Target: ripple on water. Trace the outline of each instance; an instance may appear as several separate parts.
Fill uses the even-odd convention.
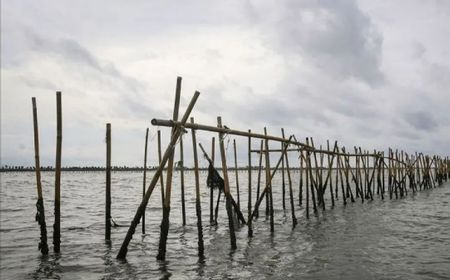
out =
[[[112,228],[112,244],[104,243],[104,172],[62,172],[62,234],[61,255],[51,254],[44,259],[38,252],[39,228],[34,220],[36,195],[34,187],[34,173],[2,174],[0,193],[0,222],[1,279],[143,279],[171,277],[175,279],[284,279],[288,278],[325,279],[444,279],[450,275],[450,237],[447,232],[450,227],[450,211],[449,207],[450,185],[416,194],[408,194],[408,198],[396,200],[376,200],[363,203],[359,200],[344,207],[340,198],[333,209],[329,208],[330,198],[326,199],[327,209],[314,215],[312,211],[310,220],[305,220],[305,208],[296,205],[297,227],[293,230],[289,202],[285,211],[281,207],[281,190],[280,177],[274,177],[273,192],[275,211],[275,232],[271,235],[269,221],[265,217],[264,202],[261,207],[260,216],[254,223],[254,238],[247,238],[247,227],[236,228],[238,250],[231,251],[228,233],[226,213],[223,202],[219,212],[219,226],[209,226],[209,191],[204,186],[206,173],[201,173],[203,231],[205,246],[205,260],[199,259],[197,249],[197,234],[194,191],[194,179],[191,173],[186,173],[186,200],[187,226],[182,226],[180,193],[178,172],[175,176],[172,195],[171,220],[167,250],[167,262],[156,261],[161,219],[161,204],[159,186],[155,189],[147,207],[146,228],[147,234],[143,237],[140,224],[129,246],[127,262],[115,260],[116,255],[128,228],[124,227]],[[117,224],[128,225],[142,197],[142,174],[137,172],[113,172],[112,205],[112,215]],[[43,185],[50,250],[53,219],[53,175],[49,172],[43,172]],[[246,193],[246,178],[240,178],[241,193]],[[246,216],[246,195],[241,195],[241,203]],[[294,173],[294,186],[298,186],[298,173]],[[294,188],[294,198],[298,198],[298,189]],[[232,191],[235,197],[234,183],[232,179]]]

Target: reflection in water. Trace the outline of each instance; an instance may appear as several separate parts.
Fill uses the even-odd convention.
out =
[[[297,226],[293,229],[288,202],[286,211],[281,209],[281,185],[277,176],[274,180],[273,191],[275,211],[275,232],[271,234],[269,221],[265,215],[265,202],[259,212],[260,216],[254,223],[254,238],[247,238],[247,226],[236,227],[237,250],[230,250],[227,217],[223,202],[219,214],[218,225],[209,226],[209,191],[202,187],[203,228],[205,251],[205,259],[198,259],[197,236],[193,176],[186,175],[186,201],[187,225],[182,227],[180,189],[175,180],[172,196],[171,222],[169,231],[166,261],[156,261],[161,219],[161,205],[159,193],[155,191],[147,207],[145,236],[138,230],[130,243],[127,261],[118,261],[115,257],[128,228],[124,227],[112,228],[111,243],[104,243],[104,174],[100,172],[75,173],[63,171],[62,182],[61,220],[62,232],[61,255],[42,257],[37,249],[39,230],[33,221],[35,193],[29,191],[35,180],[33,173],[2,174],[0,194],[0,220],[1,279],[211,279],[265,279],[278,278],[405,279],[444,278],[450,275],[450,237],[447,232],[450,227],[450,184],[415,194],[409,193],[405,199],[381,201],[378,197],[373,201],[350,203],[343,207],[341,199],[337,200],[334,208],[330,208],[330,200],[325,200],[327,209],[316,214],[310,209],[311,219],[305,220],[305,208],[296,205]],[[112,189],[112,215],[121,224],[129,224],[140,201],[142,174],[130,172],[113,172],[114,182]],[[51,173],[44,173],[43,186],[48,226],[53,224],[52,201],[53,178]],[[241,185],[242,194],[246,192],[245,177]],[[241,195],[241,205],[246,205],[246,195]],[[294,174],[294,185],[298,187],[298,174]],[[201,173],[203,183],[206,173]],[[293,195],[298,198],[298,188]],[[49,226],[49,238],[53,234]]]

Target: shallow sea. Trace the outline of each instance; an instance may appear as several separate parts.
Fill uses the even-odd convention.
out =
[[[35,217],[36,188],[34,172],[18,173],[1,173],[0,206],[0,279],[156,279],[160,278],[183,279],[408,279],[450,279],[450,183],[414,194],[409,192],[405,199],[382,200],[376,196],[374,201],[356,202],[343,206],[341,196],[334,208],[330,207],[330,198],[326,200],[327,209],[306,219],[304,208],[298,205],[298,172],[293,173],[294,199],[298,224],[293,230],[288,199],[286,203],[286,211],[282,209],[281,180],[279,176],[274,177],[275,232],[271,235],[263,207],[259,219],[254,222],[254,238],[248,238],[245,225],[237,230],[237,250],[231,251],[224,203],[219,211],[218,226],[210,226],[209,221],[209,191],[206,186],[206,173],[201,173],[203,230],[205,245],[205,259],[201,262],[197,255],[197,236],[193,172],[186,173],[186,189],[187,225],[182,227],[179,173],[174,174],[170,227],[166,261],[156,261],[161,215],[160,187],[155,188],[146,213],[146,235],[142,235],[140,224],[130,244],[126,262],[114,259],[129,227],[112,227],[112,245],[104,243],[105,172],[63,172],[61,195],[61,254],[56,255],[52,252],[53,194],[54,177],[52,172],[43,172],[42,176],[50,251],[49,257],[42,257],[37,247],[40,234]],[[128,225],[136,210],[142,195],[142,172],[112,172],[112,217],[118,224]],[[246,217],[247,193],[246,173],[240,173],[241,206]],[[231,180],[232,193],[236,197],[234,176]],[[148,173],[148,182],[153,173]]]

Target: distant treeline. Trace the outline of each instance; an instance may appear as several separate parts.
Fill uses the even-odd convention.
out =
[[[72,166],[70,167],[61,167],[61,171],[105,171],[105,167],[99,166],[82,166],[84,167],[76,166]],[[35,167],[23,166],[11,166],[5,165],[0,167],[0,172],[26,172],[35,171]],[[125,166],[112,166],[112,171],[142,171],[145,169],[142,167],[137,166],[133,167]],[[41,167],[41,171],[53,171],[56,169],[52,166],[48,166],[44,167]],[[159,166],[151,166],[146,168],[149,171],[155,171]],[[249,167],[238,167],[237,169],[241,171],[247,171]],[[183,167],[187,171],[194,170],[194,167]],[[201,171],[206,171],[208,170],[207,166],[199,169]],[[253,166],[251,170],[258,170],[259,166]],[[179,170],[181,167],[175,167],[175,170]],[[231,167],[227,170],[234,170],[236,169]],[[294,170],[299,168],[290,168]],[[217,168],[215,169],[221,170],[221,168]]]

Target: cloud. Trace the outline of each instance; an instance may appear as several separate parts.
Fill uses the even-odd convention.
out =
[[[404,113],[404,117],[407,122],[416,129],[419,130],[430,132],[434,130],[438,127],[438,124],[435,119],[432,113],[424,111],[417,111],[413,112],[410,112]]]
[[[340,1],[318,0],[316,1],[290,1],[278,3],[281,7],[278,12],[264,10],[260,12],[276,13],[266,27],[270,34],[268,40],[274,42],[279,52],[288,57],[299,56],[305,63],[310,63],[324,75],[329,75],[337,79],[357,79],[373,86],[378,86],[383,83],[384,78],[380,66],[382,58],[382,46],[383,40],[382,36],[370,19],[370,17],[361,11],[355,1]],[[259,19],[264,21],[263,16]]]

